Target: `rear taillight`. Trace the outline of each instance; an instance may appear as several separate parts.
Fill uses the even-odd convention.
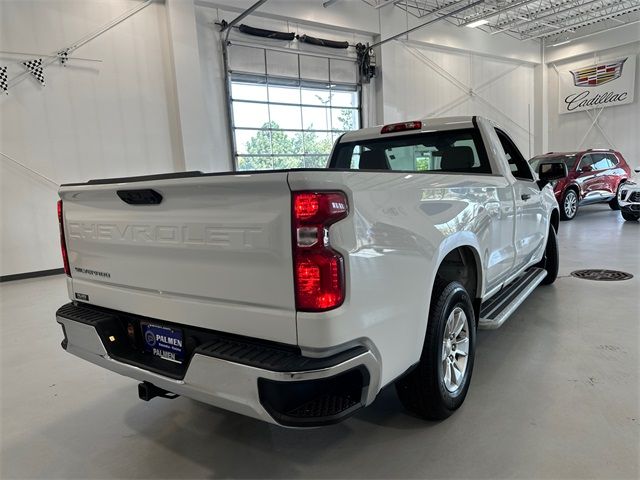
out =
[[[71,276],[71,275],[66,244],[64,232],[63,219],[63,207],[62,200],[58,200],[57,205],[57,210],[59,223],[60,239],[61,249],[64,267],[65,275]]]
[[[346,195],[342,192],[294,192],[292,200],[293,250],[296,310],[314,312],[330,310],[341,305],[345,297],[344,263],[342,256],[330,247],[329,236],[329,226],[348,215],[348,205]]]

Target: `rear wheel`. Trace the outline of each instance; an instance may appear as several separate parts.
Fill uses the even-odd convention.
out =
[[[622,209],[621,213],[624,220],[629,221],[636,221],[640,220],[640,213],[635,213],[631,211],[623,210]]]
[[[396,382],[396,388],[401,402],[409,411],[422,418],[434,420],[445,419],[461,406],[468,391],[474,362],[476,330],[475,315],[470,298],[464,287],[458,281],[448,282],[438,279],[434,286],[426,334],[421,357],[418,366],[407,375]]]
[[[575,216],[577,212],[578,206],[578,197],[577,193],[574,189],[570,189],[566,191],[562,201],[561,210],[561,220],[572,220]]]
[[[552,284],[557,278],[559,267],[559,259],[557,237],[554,227],[550,225],[549,233],[544,255],[541,261],[536,266],[545,270],[548,273],[541,283],[545,285]]]

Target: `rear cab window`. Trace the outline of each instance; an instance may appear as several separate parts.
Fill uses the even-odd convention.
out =
[[[400,136],[380,137],[359,141],[339,143],[336,147],[329,164],[329,168],[355,170],[373,170],[426,173],[492,173],[490,165],[479,132],[475,129],[456,130],[414,133]]]

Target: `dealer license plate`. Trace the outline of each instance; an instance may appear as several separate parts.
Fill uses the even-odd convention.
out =
[[[184,359],[184,351],[182,330],[178,329],[146,323],[141,323],[145,350],[160,358],[177,363],[182,363]]]

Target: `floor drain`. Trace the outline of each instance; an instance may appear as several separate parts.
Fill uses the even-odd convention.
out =
[[[571,273],[571,276],[583,279],[601,281],[619,281],[632,279],[633,275],[629,273],[615,270],[597,269],[587,269],[583,270],[578,270]]]

